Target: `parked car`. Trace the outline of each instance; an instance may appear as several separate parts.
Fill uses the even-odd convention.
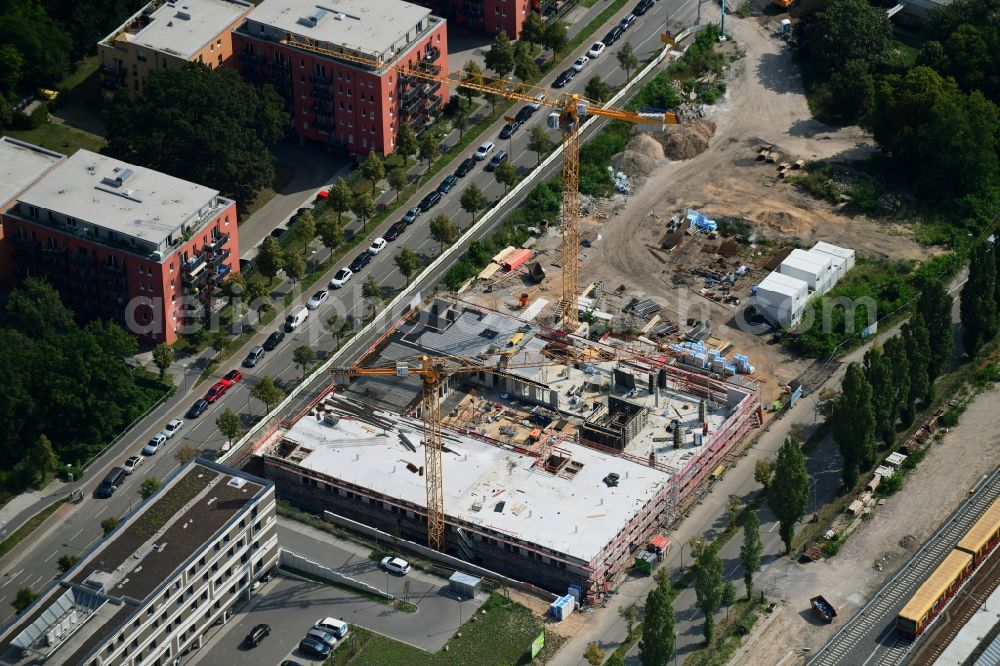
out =
[[[286,334],[280,329],[273,332],[265,341],[261,347],[266,351],[273,351],[283,340]]]
[[[439,186],[438,190],[442,195],[447,194],[451,190],[458,184],[459,180],[458,176],[454,175],[449,175],[451,176],[446,177]]]
[[[645,14],[654,4],[654,0],[641,0],[632,11],[631,13],[637,16],[641,16]]]
[[[227,382],[231,385],[235,384],[242,380],[243,376],[242,372],[237,369],[233,369],[226,373],[223,377],[221,381]]]
[[[300,642],[298,647],[300,651],[308,656],[319,659],[325,659],[330,655],[331,651],[330,647],[324,643],[313,638],[304,638]]]
[[[270,236],[276,239],[280,238],[284,234],[286,230],[285,228],[277,227],[270,232]]]
[[[407,210],[402,219],[408,225],[413,224],[417,218],[421,213],[421,209],[418,207],[414,207]]]
[[[587,56],[592,59],[596,59],[603,53],[607,46],[602,42],[595,42],[587,53]]]
[[[502,139],[510,139],[517,130],[518,130],[522,123],[516,120],[513,122],[508,122],[501,130],[499,136]]]
[[[349,266],[349,270],[353,273],[357,273],[361,270],[371,261],[372,256],[367,249],[358,254]]]
[[[607,33],[602,42],[607,47],[608,47],[615,43],[621,37],[625,30],[619,25],[614,27]]]
[[[540,93],[535,96],[534,101],[527,105],[532,108],[533,111],[536,111],[540,109],[546,97],[544,93]]]
[[[474,158],[470,157],[464,160],[455,171],[455,175],[461,178],[469,174],[475,166],[477,162]]]
[[[164,433],[160,432],[155,434],[143,448],[142,453],[146,455],[155,455],[159,449],[168,439]]]
[[[439,191],[435,190],[426,195],[421,201],[419,205],[420,209],[424,212],[427,212],[440,202],[442,196]]]
[[[381,560],[381,567],[387,571],[393,573],[400,575],[406,575],[410,569],[410,566],[408,562],[399,558],[387,556]]]
[[[316,622],[314,626],[316,628],[331,632],[334,634],[338,641],[345,638],[349,632],[349,625],[342,620],[330,617],[327,617]]]
[[[110,498],[116,490],[124,481],[127,474],[123,468],[119,467],[114,467],[106,476],[95,491],[95,495],[99,498]]]
[[[213,403],[223,396],[227,392],[230,387],[230,385],[220,381],[214,384],[206,393],[205,398],[209,403]]]
[[[243,362],[243,366],[247,368],[254,368],[260,360],[265,354],[264,348],[260,346],[254,346],[248,353]]]
[[[192,419],[197,418],[207,410],[209,403],[203,399],[196,400],[188,411],[186,416]]]
[[[285,333],[291,333],[307,319],[309,314],[309,309],[302,305],[298,305],[286,316],[284,327]]]
[[[499,150],[490,161],[485,168],[485,170],[491,172],[497,170],[495,169],[508,160],[509,154],[504,150]]]
[[[332,649],[336,647],[337,639],[333,633],[324,629],[314,627],[307,631],[306,638],[310,638],[322,642]]]
[[[372,255],[376,255],[384,249],[387,245],[387,241],[383,237],[378,237],[373,240],[368,249],[368,250]]]
[[[473,155],[474,159],[478,161],[482,161],[495,149],[495,144],[491,141],[485,141],[478,148]]]
[[[124,462],[122,468],[125,472],[126,475],[131,475],[142,463],[144,459],[140,456],[131,456]]]
[[[262,641],[266,637],[270,634],[270,627],[266,624],[258,624],[252,629],[246,637],[244,642],[247,647],[254,648],[258,646]]]
[[[402,219],[393,224],[386,232],[384,236],[385,240],[390,241],[396,240],[407,228],[407,224]]]
[[[515,121],[522,124],[528,120],[533,114],[537,110],[530,105],[522,107],[515,116]]]
[[[571,67],[578,73],[582,71],[589,62],[589,57],[584,55],[577,58]]]
[[[161,432],[166,435],[167,439],[171,438],[179,431],[183,428],[184,421],[176,417],[168,422]]]
[[[329,292],[326,290],[319,290],[313,294],[307,302],[306,307],[311,310],[317,310],[329,297]]]
[[[562,88],[575,78],[576,72],[574,69],[570,68],[561,73],[553,83],[553,88]]]
[[[353,274],[352,270],[348,268],[342,268],[334,275],[329,284],[330,287],[334,289],[338,289],[344,286],[351,278]]]
[[[620,22],[618,27],[625,31],[630,28],[634,24],[636,20],[636,16],[633,12],[624,17]]]

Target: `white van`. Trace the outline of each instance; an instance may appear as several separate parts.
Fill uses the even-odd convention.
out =
[[[299,305],[294,308],[286,318],[285,325],[285,332],[290,333],[292,332],[305,321],[309,314],[309,310],[303,305]]]
[[[339,619],[328,617],[316,622],[314,628],[326,631],[333,633],[337,640],[343,640],[347,635],[349,631],[347,623]]]

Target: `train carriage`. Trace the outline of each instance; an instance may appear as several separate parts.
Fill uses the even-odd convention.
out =
[[[974,567],[973,555],[956,549],[951,551],[948,555],[923,584],[918,589],[899,613],[896,622],[897,630],[911,636],[919,636],[945,605]]]
[[[974,565],[977,566],[985,559],[1000,540],[1000,499],[997,499],[958,543],[956,547],[960,550],[970,553],[974,558]]]

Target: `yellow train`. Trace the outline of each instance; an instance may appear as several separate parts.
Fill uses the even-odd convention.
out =
[[[896,626],[899,631],[911,636],[919,636],[940,611],[965,579],[989,554],[1000,540],[1000,499],[997,499],[968,531],[943,561],[913,595],[897,616]]]

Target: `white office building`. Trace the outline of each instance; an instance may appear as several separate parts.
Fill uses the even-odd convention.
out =
[[[809,296],[809,285],[803,280],[776,272],[772,272],[755,288],[754,299],[757,309],[762,315],[773,323],[784,328],[793,328],[800,320]]]
[[[830,290],[836,281],[831,258],[821,253],[812,254],[806,250],[794,249],[780,265],[779,270],[781,274],[804,281],[808,286],[809,290],[820,296]]]
[[[808,252],[812,255],[825,255],[831,259],[835,275],[835,283],[844,277],[848,271],[854,267],[855,263],[855,250],[844,248],[822,241],[815,243],[813,248]]]

